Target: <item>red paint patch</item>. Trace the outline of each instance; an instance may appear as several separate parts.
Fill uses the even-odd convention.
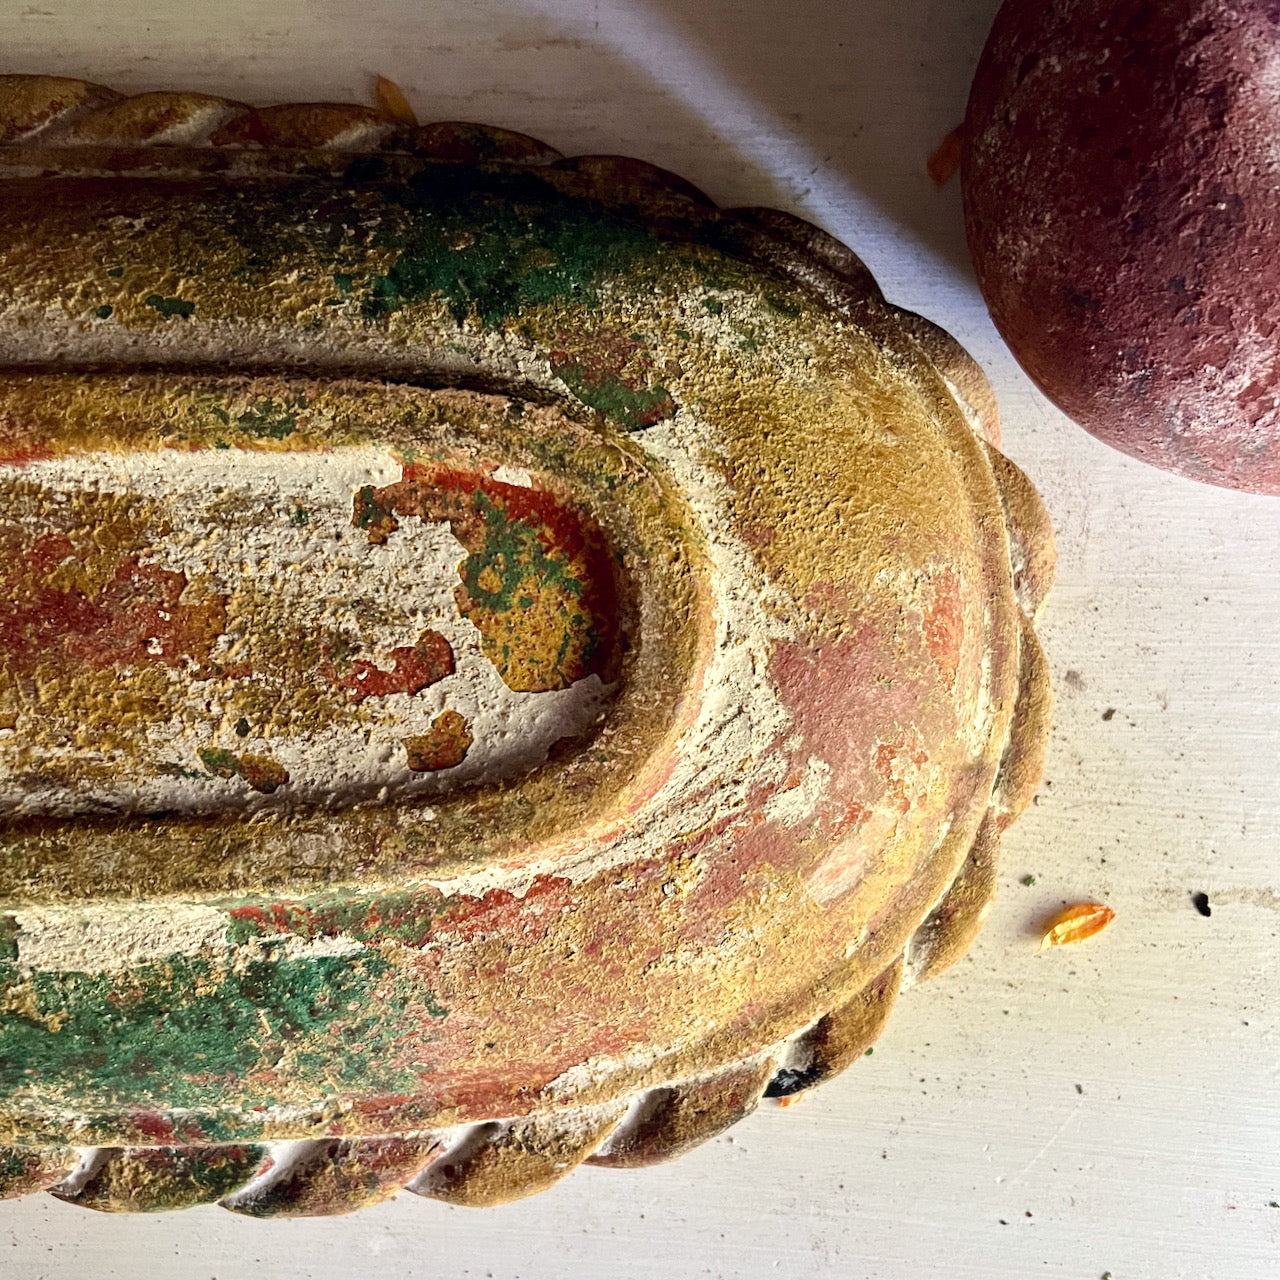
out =
[[[469,553],[458,570],[462,581],[454,594],[461,612],[480,628],[487,653],[511,688],[530,691],[564,688],[591,673],[608,682],[617,674],[620,607],[616,566],[606,533],[561,496],[544,489],[502,483],[482,473],[431,463],[404,465],[400,482],[378,488],[367,486],[354,495],[352,524],[367,531],[371,544],[380,545],[399,529],[399,516],[416,516],[425,521],[445,522]],[[544,589],[559,603],[535,626],[539,592]],[[536,677],[523,669],[527,665],[537,669]],[[511,668],[524,672],[513,679]]]
[[[393,671],[382,670],[375,663],[361,659],[353,660],[350,674],[338,678],[331,666],[323,667],[321,673],[338,687],[348,689],[357,704],[369,697],[382,697],[397,693],[415,694],[455,672],[455,661],[453,651],[444,636],[431,629],[423,631],[413,646],[401,646],[392,650],[390,656],[394,664]]]
[[[868,818],[869,810],[865,805],[857,801],[849,801],[841,809],[834,813],[829,809],[823,810],[824,826],[824,835],[833,842],[840,840],[858,828]]]
[[[802,755],[817,754],[831,766],[836,782],[863,769],[876,742],[893,726],[911,716],[919,697],[919,686],[903,676],[901,660],[881,644],[874,626],[863,624],[851,639],[811,646],[797,642],[776,645],[771,669],[784,701],[793,714],[807,750]],[[849,699],[849,690],[858,690],[858,697]]]
[[[47,461],[56,456],[45,441],[35,442],[8,443],[0,433],[0,465],[21,466],[37,461]]]
[[[126,1121],[132,1129],[159,1145],[166,1145],[172,1143],[175,1137],[175,1128],[171,1118],[153,1111],[129,1109],[126,1113]]]
[[[143,562],[137,554],[124,557],[105,586],[96,594],[49,585],[49,576],[67,560],[85,555],[65,534],[55,533],[40,537],[20,562],[7,566],[0,595],[0,659],[11,673],[31,674],[39,664],[50,663],[64,668],[82,665],[97,671],[111,666],[182,665],[187,661],[204,663],[225,625],[225,596],[211,596],[197,604],[181,602],[188,585],[186,574]]]

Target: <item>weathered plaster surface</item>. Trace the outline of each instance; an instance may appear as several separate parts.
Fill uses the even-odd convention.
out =
[[[951,340],[883,303],[849,253],[798,222],[721,213],[655,170],[606,158],[553,164],[534,144],[493,133],[491,145],[536,156],[536,165],[484,168],[392,153],[375,158],[245,151],[130,152],[74,150],[54,178],[26,178],[39,150],[11,149],[0,243],[0,359],[31,366],[0,381],[0,478],[16,516],[0,528],[23,554],[0,688],[10,735],[0,741],[0,887],[6,1019],[0,1023],[0,1137],[16,1145],[350,1141],[350,1167],[407,1169],[426,1148],[376,1146],[386,1138],[471,1125],[444,1196],[469,1202],[545,1184],[547,1152],[593,1152],[634,1096],[656,1089],[599,1158],[632,1164],[679,1150],[752,1107],[785,1057],[787,1089],[840,1069],[875,1036],[897,993],[907,941],[935,914],[917,972],[941,968],[977,931],[999,829],[1027,802],[1048,693],[1026,637],[1048,577],[1015,582],[1010,541],[1048,543],[1030,488],[989,456],[990,407],[954,389],[982,381]],[[57,717],[82,704],[113,738],[78,738]],[[38,629],[53,600],[67,605],[68,626]],[[343,130],[301,114],[288,128]]]

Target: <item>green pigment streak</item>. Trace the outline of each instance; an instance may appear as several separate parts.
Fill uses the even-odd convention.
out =
[[[254,438],[283,440],[296,431],[298,424],[298,413],[307,407],[306,396],[299,396],[296,400],[280,401],[264,398],[234,416],[219,406],[212,407],[212,413],[220,422]]]

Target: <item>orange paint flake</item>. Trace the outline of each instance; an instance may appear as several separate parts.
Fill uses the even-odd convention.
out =
[[[415,128],[419,122],[401,87],[389,78],[379,75],[376,82],[376,93],[378,107],[383,116],[392,121]]]
[[[936,186],[943,186],[948,182],[960,165],[963,139],[963,125],[951,129],[927,161],[927,173]]]
[[[1115,918],[1115,912],[1108,906],[1095,902],[1084,902],[1068,907],[1051,920],[1044,934],[1037,954],[1048,948],[1066,945],[1074,945],[1086,940],[1108,927]]]

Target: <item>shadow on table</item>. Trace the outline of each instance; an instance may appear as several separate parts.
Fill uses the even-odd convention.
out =
[[[525,0],[568,36],[608,54],[625,80],[641,68],[693,118],[693,128],[716,138],[771,182],[784,208],[832,207],[832,185],[842,183],[957,269],[968,271],[956,178],[940,192],[925,174],[927,158],[949,130],[963,119],[969,84],[999,0],[809,0],[748,4],[738,0],[602,0],[593,6]],[[654,130],[654,144],[661,149],[661,132]]]

